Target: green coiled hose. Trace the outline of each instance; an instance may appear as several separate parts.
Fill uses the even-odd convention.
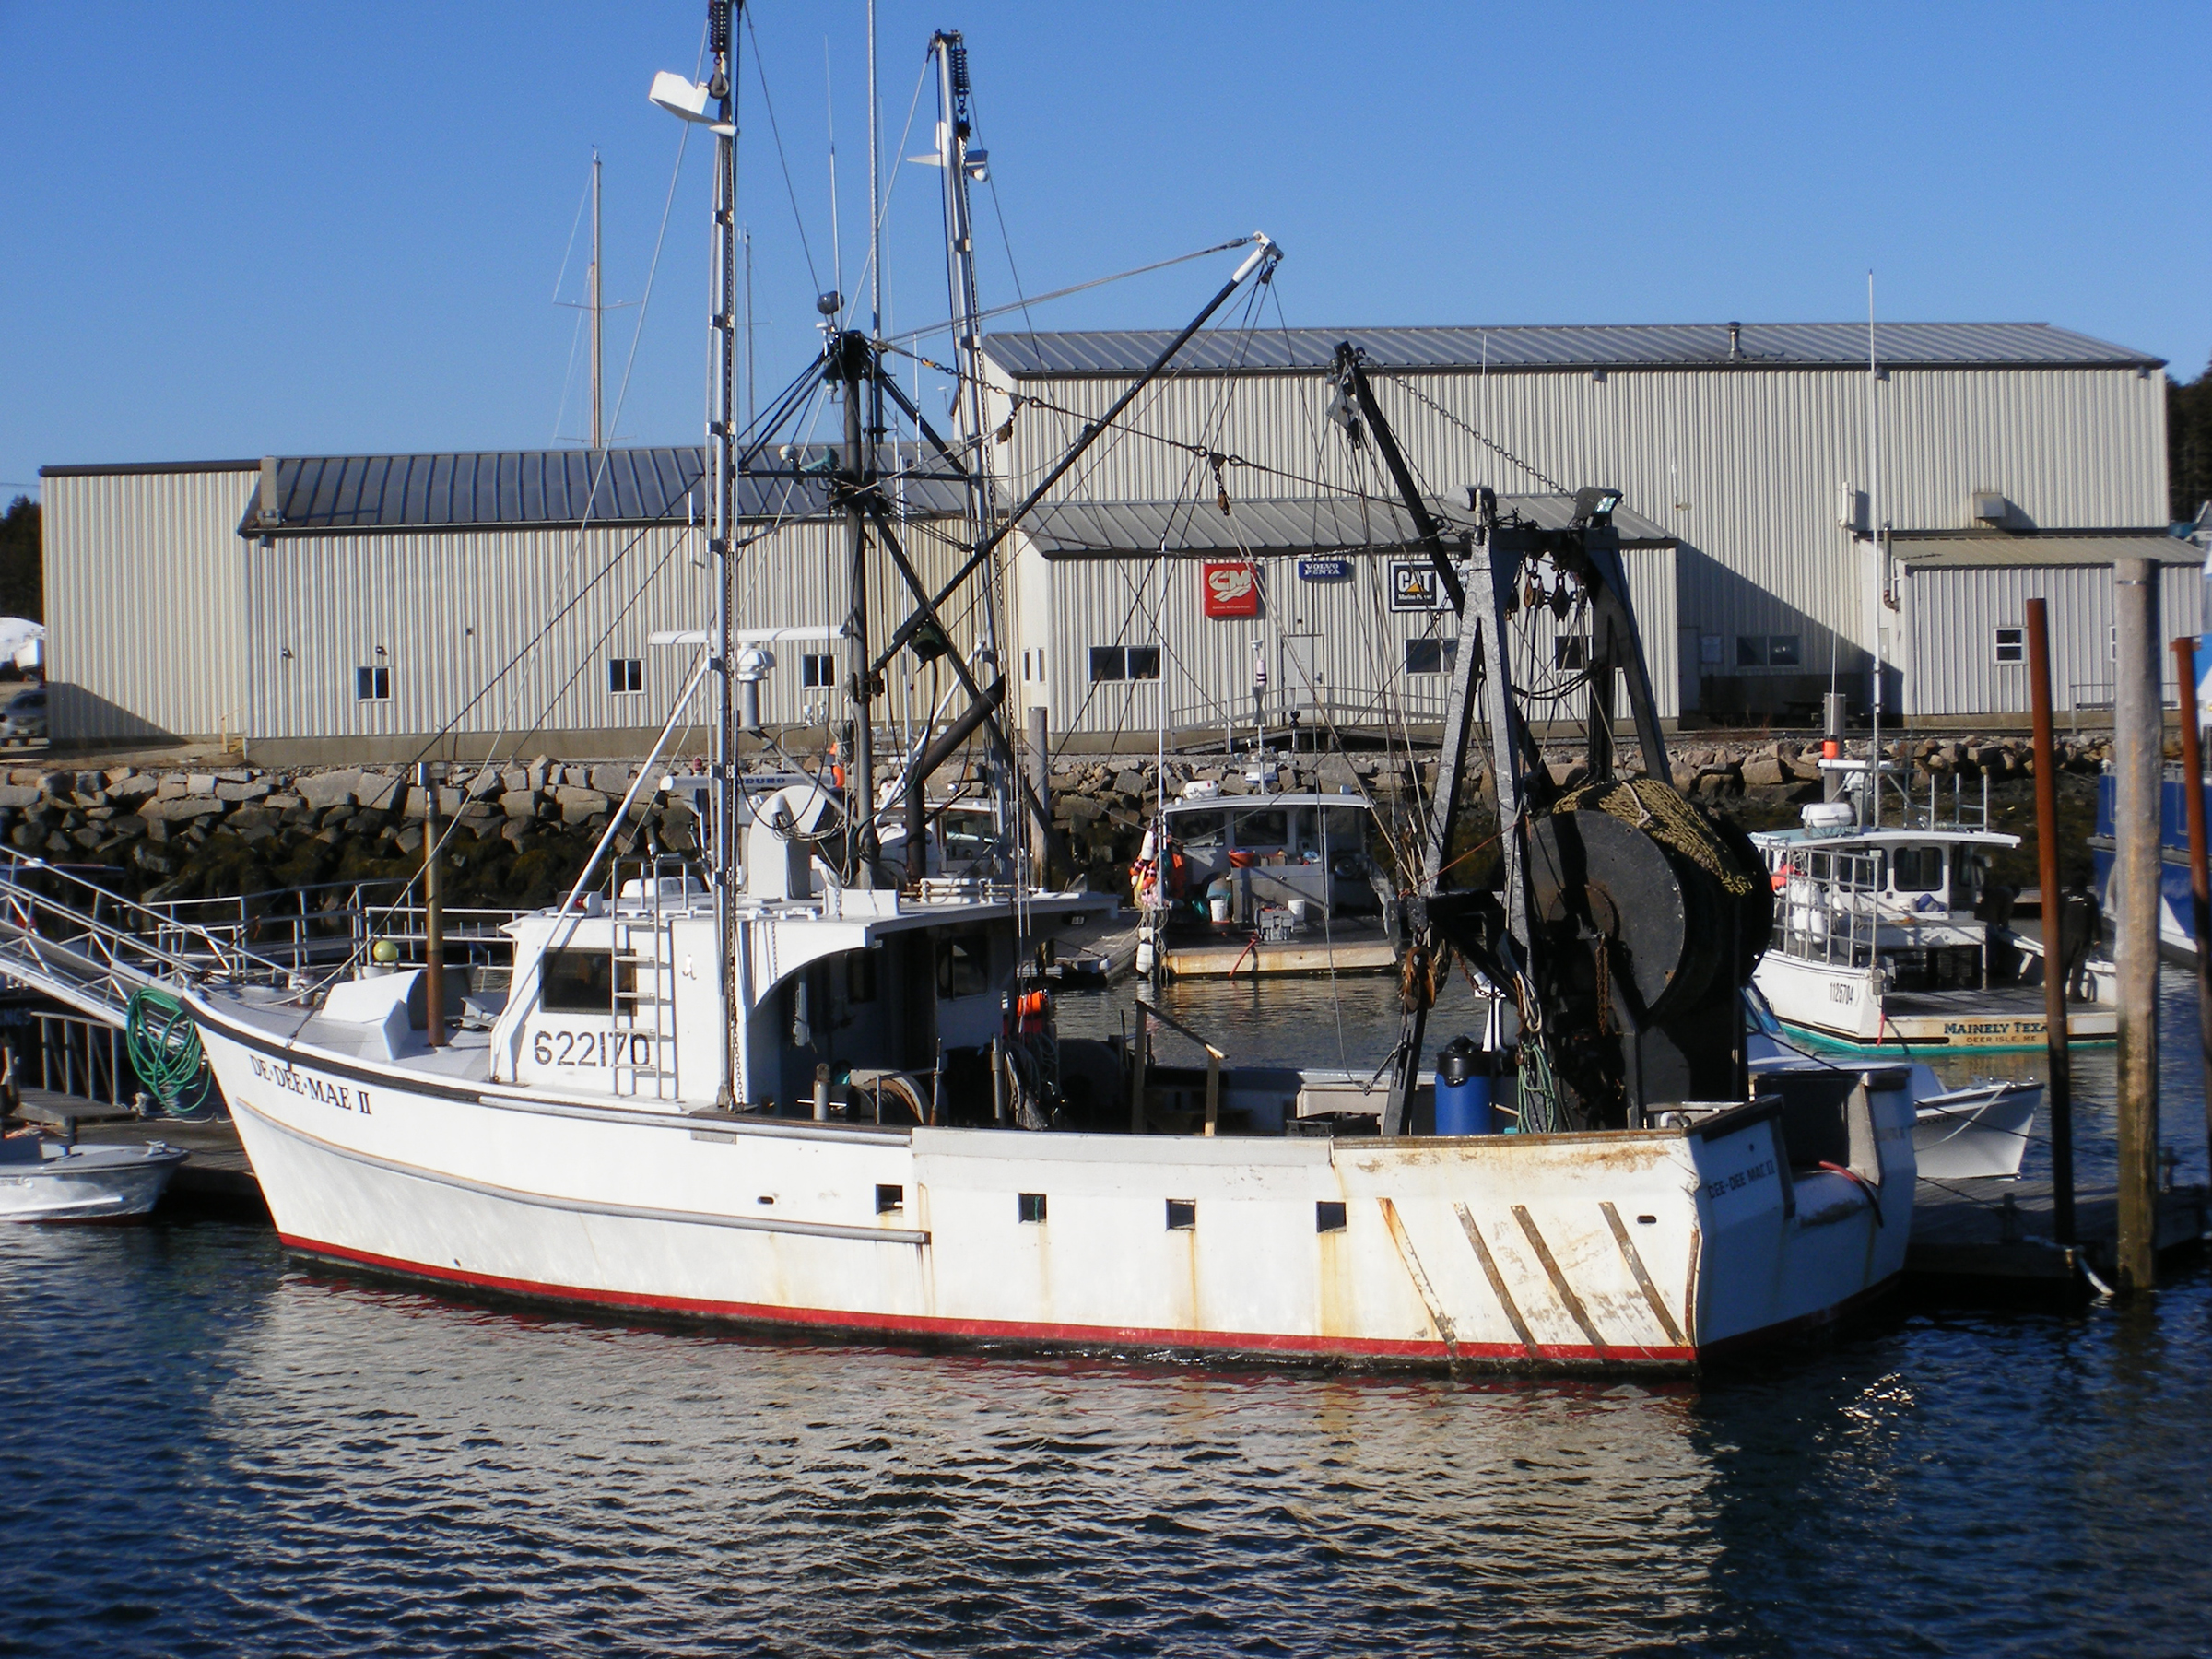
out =
[[[125,1028],[126,1044],[136,1074],[155,1093],[170,1115],[185,1115],[197,1110],[205,1101],[213,1080],[192,1014],[182,999],[165,990],[148,986],[135,993],[128,1003]]]

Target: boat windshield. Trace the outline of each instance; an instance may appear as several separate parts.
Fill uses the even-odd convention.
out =
[[[1944,887],[1945,849],[1938,846],[1899,846],[1890,854],[1891,888],[1898,892],[1925,893],[1938,891]]]
[[[1217,849],[1223,846],[1227,816],[1225,809],[1177,811],[1168,818],[1170,833],[1188,849],[1200,850]]]
[[[1364,848],[1366,810],[1359,807],[1324,807],[1301,806],[1294,810],[1292,827],[1297,846],[1301,850],[1334,853],[1358,852]]]
[[[1288,814],[1284,808],[1277,806],[1248,809],[1236,812],[1232,818],[1235,844],[1240,849],[1278,849],[1288,845]]]

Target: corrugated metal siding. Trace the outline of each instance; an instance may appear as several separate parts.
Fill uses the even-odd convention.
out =
[[[243,547],[233,530],[257,480],[251,471],[50,475],[43,484],[45,602],[53,736],[60,742],[213,737],[243,728],[246,713]]]
[[[659,526],[639,529],[441,531],[282,538],[268,547],[244,543],[253,594],[253,736],[267,739],[504,734],[519,745],[528,732],[657,729],[694,661],[692,650],[648,645],[652,632],[707,627],[712,609],[703,530]],[[842,622],[846,608],[844,528],[819,521],[789,525],[742,551],[735,615],[741,627]],[[826,693],[802,687],[803,654],[838,653],[840,681],[846,668],[838,645],[782,645],[762,698],[771,723],[799,722],[808,701],[829,702]],[[879,641],[912,606],[888,559],[875,557],[871,575],[872,625]],[[942,582],[956,560],[945,535],[911,524],[902,542],[925,582]],[[643,694],[611,692],[606,664],[617,657],[643,660]],[[389,667],[390,700],[364,702],[356,696],[357,668]],[[956,619],[951,626],[963,648],[973,639]]]
[[[2031,697],[2027,665],[1995,661],[1995,629],[2023,626],[2026,600],[2039,596],[2048,601],[2053,706],[2062,721],[2075,710],[2088,710],[2107,721],[2113,694],[2112,629],[2114,618],[2112,570],[2101,565],[1918,570],[1903,585],[1911,665],[1905,677],[1911,713],[1934,717],[2030,713]],[[2200,631],[2203,623],[2205,579],[2198,570],[2185,565],[2161,568],[2159,643],[2163,685],[2170,704],[2178,698],[2173,662],[2164,641]]]
[[[1609,373],[1419,374],[1377,380],[1378,395],[1427,491],[1451,498],[1477,481],[1511,492],[1600,482],[1622,488],[1627,503],[1681,538],[1679,617],[1685,629],[1714,635],[1798,634],[1803,665],[1824,670],[1832,649],[1846,671],[1865,665],[1858,558],[1838,518],[1842,487],[1868,488],[1866,377],[1861,371],[1730,368]],[[1884,515],[1900,527],[1963,526],[1974,489],[2000,489],[2039,525],[2098,526],[2159,524],[2164,515],[2163,378],[2126,369],[1897,370],[1881,385]],[[1212,498],[1214,475],[1193,443],[1258,465],[1223,469],[1230,495],[1278,495],[1299,488],[1387,494],[1385,480],[1360,476],[1340,431],[1323,418],[1328,395],[1319,375],[1190,376],[1155,384],[1137,404],[1132,435],[1103,444],[1060,490],[1092,500]],[[1112,380],[1026,381],[1020,388],[1074,414],[1025,406],[1015,422],[1017,478],[1032,479],[1120,390]]]
[[[1457,618],[1450,613],[1394,613],[1387,608],[1387,556],[1356,555],[1352,579],[1322,583],[1299,580],[1295,555],[1258,558],[1264,612],[1258,619],[1208,619],[1202,614],[1202,559],[1049,559],[1029,548],[1019,555],[1018,582],[1023,600],[1022,651],[1045,653],[1043,697],[1031,677],[1027,700],[1051,707],[1054,731],[1136,741],[1163,723],[1170,732],[1252,723],[1254,647],[1267,668],[1266,712],[1277,723],[1295,705],[1308,724],[1358,724],[1371,730],[1441,719],[1450,677],[1406,673],[1407,641],[1457,636]],[[1678,713],[1675,559],[1668,548],[1627,553],[1631,593],[1660,714],[1670,719]],[[1162,677],[1158,681],[1090,681],[1089,653],[1094,646],[1157,645],[1163,649]],[[1548,611],[1537,611],[1517,648],[1515,677],[1524,686],[1557,683],[1552,641],[1559,629]],[[1560,715],[1580,718],[1580,695]],[[1033,655],[1021,667],[1034,677]]]

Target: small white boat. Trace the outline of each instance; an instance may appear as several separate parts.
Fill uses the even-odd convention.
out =
[[[1933,1048],[2030,1051],[2046,1046],[2042,947],[1979,914],[1991,858],[2018,845],[2018,838],[1975,824],[1937,824],[1933,804],[1911,826],[1859,827],[1847,802],[1807,805],[1803,829],[1755,832],[1750,839],[1765,857],[1775,894],[1773,935],[1756,972],[1756,984],[1796,1040],[1830,1052],[1880,1058]],[[2117,997],[2111,962],[2094,957],[2086,966],[2088,999],[2069,999],[2067,1032],[2071,1043],[2110,1043],[2116,1034]]]
[[[2010,1080],[1980,1080],[1965,1088],[1947,1089],[1930,1066],[1916,1062],[1910,1066],[1909,1094],[1914,1110],[1913,1142],[1918,1176],[1930,1179],[2017,1178],[2045,1086],[2040,1083]],[[1754,1076],[1775,1071],[1830,1067],[1832,1064],[1790,1043],[1778,1018],[1755,989],[1747,992],[1749,1065]]]
[[[143,1145],[71,1146],[34,1132],[0,1138],[0,1222],[28,1222],[118,1219],[150,1213],[188,1153],[158,1141]]]

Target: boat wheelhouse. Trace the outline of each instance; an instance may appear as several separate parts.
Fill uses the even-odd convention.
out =
[[[2042,946],[1992,917],[1990,872],[1994,855],[2019,845],[2019,838],[1973,824],[1859,828],[1848,820],[1851,807],[1808,806],[1803,828],[1753,833],[1776,891],[1772,938],[1754,975],[1756,984],[1787,1029],[1815,1045],[1848,1049],[2039,1049],[2045,1046]],[[2093,996],[2069,1005],[2069,1041],[2112,1041],[2117,1018],[2109,964],[2091,963],[2086,976]]]

